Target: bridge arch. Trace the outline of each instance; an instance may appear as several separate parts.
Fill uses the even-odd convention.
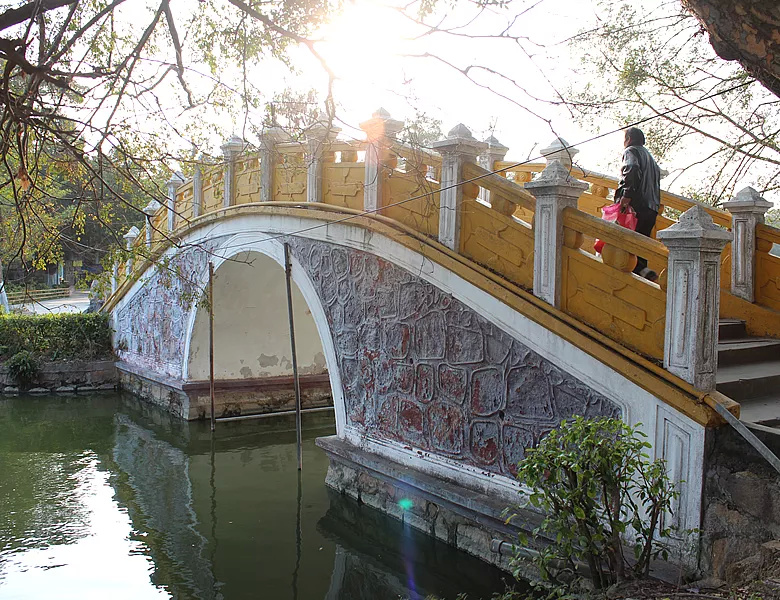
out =
[[[283,296],[283,304],[264,308],[264,326],[269,326],[268,320],[274,320],[276,329],[284,329],[283,341],[289,353],[289,338],[284,276],[285,262],[283,241],[261,232],[246,232],[224,237],[210,249],[215,276],[215,297],[220,285],[220,272],[237,263],[244,267],[248,276],[270,276],[273,280],[263,282],[276,287],[277,296]],[[338,362],[328,321],[320,299],[310,278],[293,254],[291,258],[291,278],[293,282],[293,303],[297,307],[298,293],[305,303],[318,336],[328,373],[336,418],[337,433],[341,434],[345,423],[343,394]],[[204,304],[194,302],[188,312],[181,366],[182,380],[202,377],[202,369],[193,373],[195,350],[193,342],[199,336],[208,335],[208,331],[195,325],[207,318]],[[308,350],[310,355],[312,348],[310,331],[301,331],[308,329],[310,323],[302,320],[298,313],[296,324],[299,357]],[[208,283],[208,269],[199,271],[198,289],[206,290]],[[238,294],[238,300],[251,301],[243,290],[236,289],[229,292]],[[254,263],[258,255],[260,259],[259,269],[253,273]],[[275,264],[277,268],[274,273],[263,258]],[[241,315],[232,315],[237,318],[231,322],[236,325],[241,322]],[[207,337],[205,342],[201,338],[199,346],[207,348]],[[254,330],[250,322],[248,333],[252,334]]]
[[[644,387],[609,362],[597,342],[565,331],[565,324],[533,303],[490,283],[482,275],[431,245],[369,219],[327,215],[302,208],[243,205],[198,223],[180,235],[185,250],[168,250],[172,254],[199,251],[198,281],[205,285],[207,259],[219,264],[240,252],[256,251],[283,265],[283,242],[289,242],[293,251],[293,276],[314,316],[326,356],[337,413],[338,437],[350,448],[380,456],[418,472],[512,501],[519,486],[511,477],[512,467],[530,445],[570,414],[619,414],[631,425],[641,423],[653,444],[655,456],[666,458],[683,490],[674,515],[686,527],[695,526],[700,516],[704,427],[660,400],[650,387]],[[195,316],[191,307],[181,329],[182,348],[168,352],[179,357],[173,376],[182,378]],[[143,283],[139,281],[113,309],[119,319]],[[384,362],[385,378],[370,366],[372,361]],[[354,260],[359,268],[349,275],[343,268]],[[367,264],[373,270],[370,278],[362,275]],[[363,334],[372,329],[378,333],[372,340]],[[359,313],[346,305],[358,300]],[[382,284],[378,290],[366,284],[375,280]],[[377,326],[360,328],[366,318]],[[389,306],[377,299],[389,299]]]

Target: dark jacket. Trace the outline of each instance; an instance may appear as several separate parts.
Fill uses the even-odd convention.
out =
[[[619,186],[615,194],[615,202],[624,196],[631,199],[631,206],[638,212],[647,209],[658,212],[660,205],[660,170],[656,162],[648,150],[643,146],[628,146],[624,152]]]

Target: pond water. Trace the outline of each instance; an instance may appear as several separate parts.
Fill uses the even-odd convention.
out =
[[[326,414],[304,416],[303,473],[299,476],[296,466],[294,419],[283,417],[219,424],[213,438],[206,423],[183,423],[129,398],[109,394],[86,397],[20,397],[0,401],[0,599],[38,599],[255,598],[279,600],[423,599],[429,594],[448,599],[466,591],[470,598],[485,598],[505,589],[506,574],[332,491],[324,485],[328,459],[314,443],[315,438],[334,433],[333,416]]]

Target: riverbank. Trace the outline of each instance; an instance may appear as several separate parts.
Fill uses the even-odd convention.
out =
[[[23,392],[30,394],[75,393],[84,393],[98,390],[102,391],[118,389],[118,376],[114,360],[98,360],[92,361],[76,360],[74,361],[59,361],[41,362],[37,364],[37,374],[32,381],[28,382],[28,389],[22,390],[17,379],[7,364],[0,364],[0,393],[4,395],[18,395]]]

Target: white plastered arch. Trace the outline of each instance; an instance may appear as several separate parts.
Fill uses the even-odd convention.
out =
[[[345,401],[341,384],[340,369],[330,328],[323,306],[312,281],[291,252],[291,277],[299,289],[311,313],[319,335],[326,361],[334,406],[337,434],[343,438],[346,421]],[[268,235],[262,232],[241,233],[228,237],[218,246],[211,250],[215,274],[223,263],[240,254],[255,252],[272,258],[283,270],[285,268],[284,243],[278,239],[269,239]],[[182,380],[187,381],[189,377],[189,363],[192,338],[199,303],[195,302],[189,311],[186,327],[186,334],[182,362]],[[208,278],[207,268],[200,276],[199,289],[207,290]]]

